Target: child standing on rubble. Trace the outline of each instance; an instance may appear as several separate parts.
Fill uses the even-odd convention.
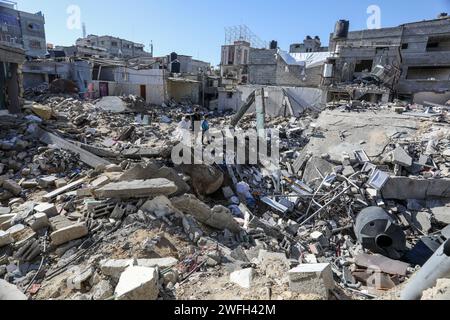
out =
[[[202,135],[202,143],[204,143],[204,139],[206,136],[207,142],[208,143],[210,143],[210,138],[209,129],[210,129],[208,121],[208,115],[205,115],[201,123]]]

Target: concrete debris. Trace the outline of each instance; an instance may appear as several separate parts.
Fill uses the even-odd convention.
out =
[[[168,196],[176,193],[177,189],[176,185],[172,182],[166,179],[153,179],[149,180],[138,180],[126,182],[117,182],[108,184],[94,191],[96,197],[105,199],[106,198],[126,199],[137,198],[144,198],[153,196],[164,195]]]
[[[28,300],[27,296],[23,293],[15,286],[11,284],[4,280],[0,279],[0,300],[14,300],[12,301],[21,300]]]
[[[241,270],[231,273],[230,278],[230,282],[236,284],[241,287],[246,289],[250,289],[251,287],[254,275],[254,270],[253,268],[249,268],[247,269]]]
[[[70,241],[78,239],[86,236],[89,232],[87,227],[85,223],[78,223],[58,230],[53,232],[50,236],[52,241],[53,246],[58,246],[62,244],[64,244]]]
[[[361,101],[362,97],[388,96],[383,85],[385,77],[380,74],[381,85],[370,73],[353,82],[329,86],[334,100],[323,109],[304,103],[301,113],[293,94],[298,88],[279,90],[284,97],[280,111],[275,107],[272,89],[256,90],[238,113],[206,109],[189,102],[166,101],[165,106],[149,105],[143,98],[135,96],[94,98],[88,93],[82,100],[78,95],[50,93],[48,87],[27,94],[23,115],[0,117],[0,277],[33,299],[127,300],[245,298],[262,300],[281,299],[333,299],[342,296],[352,299],[383,299],[387,292],[408,282],[424,268],[435,277],[437,268],[427,267],[450,236],[445,227],[450,225],[450,148],[447,107],[413,104],[399,101],[378,103]],[[207,115],[209,128],[222,134],[230,128],[237,132],[257,128],[278,129],[280,141],[274,141],[273,130],[267,135],[271,146],[279,146],[279,166],[273,166],[262,159],[234,165],[232,161],[209,164],[175,164],[171,156],[179,140],[179,125],[189,131],[190,121],[179,123],[186,116],[200,119]],[[446,284],[440,281],[438,287],[425,292],[423,298],[445,297]],[[249,136],[241,146],[248,155],[253,148]],[[263,90],[267,96],[265,108],[261,107],[261,94]],[[5,285],[0,279],[0,296]],[[351,100],[338,100],[348,94]]]
[[[159,293],[158,284],[157,286],[158,278],[157,272],[155,268],[151,268],[135,266],[127,268],[121,275],[117,286],[114,293],[117,300],[157,300]]]
[[[324,300],[328,300],[331,294],[331,290],[335,289],[335,284],[333,278],[333,273],[330,264],[323,263],[321,264],[303,264],[289,271],[289,287],[291,291],[306,294],[313,294],[318,296]]]

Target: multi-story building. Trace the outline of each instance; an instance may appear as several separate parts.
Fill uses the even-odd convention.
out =
[[[248,83],[248,68],[251,45],[248,41],[236,41],[231,45],[226,45],[222,46],[221,53],[221,62],[220,66],[222,79],[229,80],[236,82],[240,84]]]
[[[394,92],[399,97],[421,103],[426,101],[438,103],[443,103],[450,100],[450,17],[442,13],[437,19],[408,23],[396,27],[371,30],[366,30],[349,32],[340,37],[332,34],[330,40],[330,51],[334,52],[335,82],[350,82],[367,72],[377,73],[383,77],[387,76]]]
[[[42,57],[46,56],[45,18],[44,15],[40,12],[33,14],[17,10],[14,2],[4,0],[0,0],[0,42],[8,45],[24,49],[26,55],[33,58]]]
[[[80,48],[89,48],[94,49],[106,50],[109,58],[119,57],[120,58],[149,57],[153,54],[144,51],[145,45],[137,43],[127,40],[115,37],[109,36],[105,36],[89,35],[85,38],[81,38],[76,41],[76,46]]]

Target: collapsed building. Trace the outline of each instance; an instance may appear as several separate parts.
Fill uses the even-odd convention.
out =
[[[136,300],[207,299],[304,300],[443,299],[449,296],[450,192],[450,103],[416,102],[397,99],[391,102],[402,75],[401,52],[371,48],[373,44],[356,45],[356,34],[347,31],[347,22],[340,21],[330,47],[339,52],[323,51],[316,40],[313,48],[298,48],[298,52],[284,53],[273,41],[267,49],[246,41],[227,46],[222,77],[202,71],[206,64],[173,54],[163,58],[141,57],[127,60],[79,56],[80,61],[89,62],[93,79],[84,95],[73,92],[54,92],[50,87],[26,92],[22,114],[0,113],[0,298],[11,299]],[[215,139],[198,144],[203,160],[220,159],[212,163],[176,163],[173,152],[181,147],[192,152],[192,135],[186,145],[182,135],[194,128],[186,118],[208,116],[210,137],[223,137],[210,153]],[[23,52],[0,48],[1,66],[15,65],[19,71]],[[217,105],[206,108],[200,89],[208,84],[212,89],[220,85]],[[34,61],[27,73],[51,61]],[[423,23],[448,26],[448,18]],[[12,90],[7,95],[19,100],[19,94]],[[419,100],[420,90],[410,98]],[[256,148],[256,159],[250,158]]]

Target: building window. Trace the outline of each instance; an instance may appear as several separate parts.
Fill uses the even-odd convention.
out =
[[[29,43],[29,47],[33,49],[42,49],[41,42],[39,41],[34,40],[30,40]]]
[[[27,25],[27,29],[30,31],[40,31],[41,29],[39,25],[35,23],[32,22]]]
[[[434,67],[426,66],[421,67],[409,67],[408,70],[406,80],[418,80],[439,81],[450,81],[450,66]]]
[[[360,60],[359,62],[358,60],[355,66],[355,71],[353,72],[363,72],[368,71],[369,73],[372,69],[373,64],[373,60]]]
[[[427,51],[450,51],[450,37],[444,36],[440,37],[430,37],[428,40],[427,47]]]
[[[126,72],[122,72],[122,80],[124,81],[128,81],[128,73]]]
[[[404,50],[408,49],[409,45],[408,43],[403,43],[401,47],[402,50]]]
[[[248,64],[248,50],[244,50],[244,64]]]
[[[114,41],[112,41],[111,44],[112,47],[117,47],[118,46],[118,42]]]
[[[105,44],[105,41],[102,41],[100,42],[102,46],[103,45]]]

